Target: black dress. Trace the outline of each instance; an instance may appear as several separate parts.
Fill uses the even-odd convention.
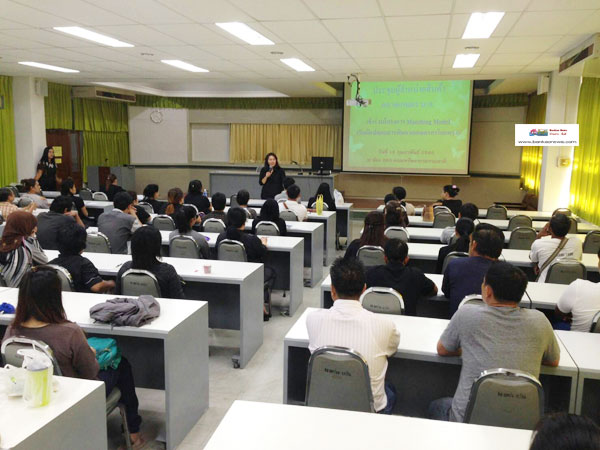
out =
[[[42,191],[56,191],[57,189],[56,180],[57,166],[53,161],[52,163],[46,162],[40,162],[37,167],[37,170],[42,170],[42,174],[39,180],[40,188],[41,186]]]
[[[120,192],[123,192],[125,190],[120,186],[111,184],[108,189],[104,188],[100,190],[105,193],[107,195],[108,201],[113,201],[116,194]]]
[[[266,174],[269,169],[268,167],[263,167],[260,172],[259,179],[259,184],[262,185],[261,199],[273,199],[277,195],[282,192],[283,188],[283,182],[286,176],[284,170],[280,167],[275,167],[271,176],[267,180],[263,185],[262,181]]]
[[[438,200],[442,205],[443,206],[448,207],[454,215],[456,217],[458,217],[459,212],[461,207],[462,207],[462,201],[460,200],[453,199],[447,200],[443,200],[442,199]]]
[[[184,199],[184,204],[191,204],[197,207],[199,213],[200,212],[206,214],[210,213],[210,202],[207,197],[200,193],[188,193]]]

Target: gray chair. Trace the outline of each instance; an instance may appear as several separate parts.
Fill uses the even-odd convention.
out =
[[[365,268],[374,266],[385,265],[385,258],[384,260],[385,253],[383,248],[379,246],[366,245],[359,248],[357,252],[357,259],[362,263]]]
[[[228,205],[232,208],[234,207],[238,207],[240,206],[237,200],[237,194],[232,194],[230,198],[230,205]]]
[[[201,259],[199,248],[198,244],[192,236],[184,235],[178,235],[170,239],[169,244],[169,257],[174,257],[196,259]]]
[[[16,186],[12,185],[8,186],[5,187],[9,189],[13,192],[13,193],[16,199],[20,197],[20,193],[18,188]]]
[[[164,214],[160,214],[155,217],[152,221],[152,226],[158,230],[167,231],[173,231],[176,227],[173,219],[169,216]]]
[[[544,413],[544,393],[541,383],[533,376],[525,372],[499,368],[485,371],[476,379],[472,386],[469,401],[467,405],[464,422],[474,424],[511,428],[533,430]]]
[[[522,227],[532,228],[532,221],[531,217],[524,215],[516,215],[509,220],[507,230],[510,231],[514,230],[515,228]]]
[[[348,348],[332,346],[326,346],[316,349],[309,359],[308,366],[306,394],[306,406],[328,408],[366,412],[375,412],[367,361],[357,352]]]
[[[141,295],[151,295],[155,297],[161,297],[161,290],[157,279],[154,274],[146,270],[140,269],[129,269],[124,272],[121,277],[121,295],[132,296],[137,297]]]
[[[205,220],[202,222],[203,227],[203,231],[207,232],[220,233],[224,232],[226,227],[225,226],[224,222],[220,219],[214,218],[210,218]]]
[[[455,226],[456,219],[454,215],[449,212],[443,211],[435,214],[432,227],[435,228],[443,228]]]
[[[600,250],[600,231],[594,230],[587,233],[586,237],[583,244],[583,253],[588,253],[597,254]]]
[[[107,195],[103,192],[94,192],[92,195],[92,200],[97,201],[108,201],[108,199]]]
[[[143,210],[149,214],[154,214],[154,210],[151,204],[150,204],[146,202],[139,202],[137,206],[141,207]]]
[[[518,227],[511,231],[511,233],[508,245],[508,249],[513,249],[530,250],[533,242],[535,241],[537,236],[537,232],[533,228],[525,227]]]
[[[86,252],[101,253],[112,253],[110,243],[108,237],[104,234],[100,232],[88,232],[86,242]]]
[[[293,211],[289,210],[282,210],[284,211],[280,211],[280,218],[285,221],[298,221],[298,217],[297,216]]]
[[[196,216],[200,215],[199,214],[198,207],[197,209],[196,205],[192,204],[188,204],[185,203],[181,205],[183,206],[190,207],[194,209],[196,213]]]
[[[85,201],[86,200],[93,200],[93,195],[92,191],[86,188],[82,188],[79,193],[80,198]]]
[[[586,279],[587,275],[586,267],[579,261],[571,259],[559,259],[549,267],[545,281],[546,283],[565,284],[569,284],[578,279]]]
[[[570,224],[569,234],[577,234],[578,227],[578,223],[574,218],[569,216]]]
[[[255,228],[256,235],[278,236],[280,235],[280,231],[278,227],[274,222],[268,221],[259,221]]]
[[[460,303],[458,307],[459,308],[466,304],[475,305],[483,305],[485,304],[481,295],[477,294],[472,294],[464,297],[462,301]]]
[[[329,209],[328,205],[324,201],[323,206],[323,211],[328,211]],[[312,202],[314,203],[309,207],[312,209],[316,209],[316,202]]]
[[[75,291],[75,289],[72,277],[69,271],[65,268],[61,266],[52,264],[48,264],[48,266],[56,270],[61,283],[61,290],[70,292]]]
[[[235,240],[228,239],[224,239],[218,243],[217,251],[218,259],[228,261],[247,262],[247,256],[246,252],[245,247],[242,242]]]
[[[384,287],[370,287],[361,295],[359,300],[363,307],[368,310],[377,313],[391,314],[398,315],[403,315],[405,310],[402,295],[392,288]]]
[[[563,214],[569,216],[573,215],[572,214],[572,212],[570,209],[566,208],[557,208],[553,213],[552,215],[554,216],[556,214]]]
[[[18,201],[18,206],[21,208],[28,206],[32,203],[33,203],[33,200],[31,198],[27,197],[20,197]]]
[[[445,257],[442,268],[442,273],[445,273],[447,267],[450,262],[455,259],[467,257],[469,256],[468,253],[464,252],[451,252]]]
[[[408,243],[410,239],[408,231],[404,227],[396,226],[391,226],[385,229],[384,233],[388,238],[393,239],[399,239],[404,242]]]
[[[592,320],[592,323],[590,328],[590,332],[595,333],[600,333],[600,311],[598,311],[594,316]]]
[[[434,215],[437,214],[444,212],[451,213],[453,212],[446,206],[439,205],[434,207],[433,210]]]
[[[507,208],[501,205],[493,205],[487,208],[486,219],[501,220],[507,220],[508,216],[508,212]]]

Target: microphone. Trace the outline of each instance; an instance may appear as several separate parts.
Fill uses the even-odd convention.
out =
[[[300,171],[298,174],[301,175],[303,174],[303,169],[297,161],[292,160],[291,163],[297,166],[298,166],[298,167]]]

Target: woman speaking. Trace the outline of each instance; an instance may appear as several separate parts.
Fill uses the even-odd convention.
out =
[[[273,153],[268,153],[265,158],[264,167],[261,169],[259,179],[259,184],[262,185],[261,198],[264,199],[273,199],[275,196],[283,191],[283,181],[286,177],[285,172],[279,165],[277,156]]]
[[[61,183],[62,180],[57,176],[57,166],[55,162],[54,151],[53,146],[49,146],[44,149],[42,157],[39,162],[37,168],[37,172],[34,178],[39,182],[42,191],[57,191],[57,184]]]

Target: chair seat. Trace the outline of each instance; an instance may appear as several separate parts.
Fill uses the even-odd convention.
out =
[[[121,398],[121,392],[119,388],[118,387],[114,387],[107,397],[106,400],[106,413],[107,415],[111,413],[114,409],[116,409],[118,405]]]

